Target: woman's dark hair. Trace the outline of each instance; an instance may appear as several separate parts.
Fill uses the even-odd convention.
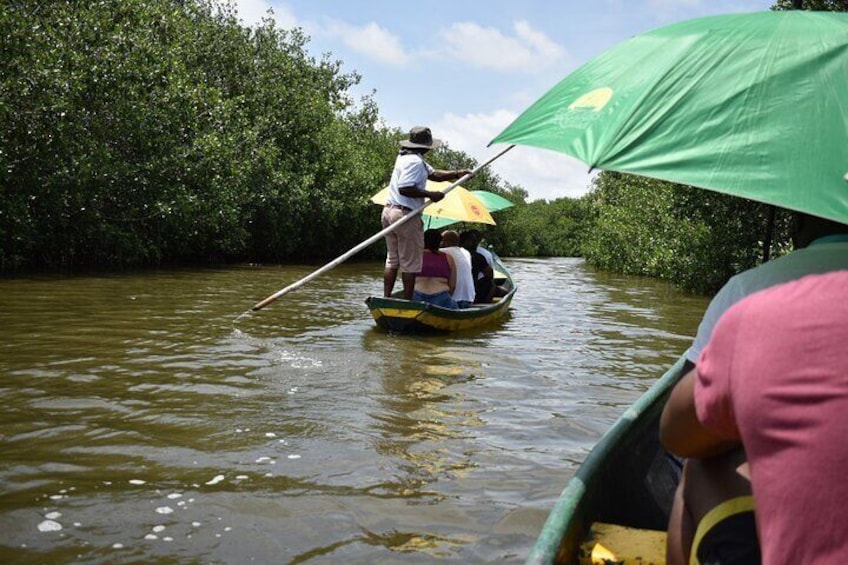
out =
[[[424,247],[429,250],[433,252],[439,252],[440,247],[441,243],[441,232],[437,229],[429,229],[424,232]]]
[[[473,233],[469,230],[470,231],[463,231],[460,235],[460,246],[466,249],[471,250],[477,247],[475,238]]]

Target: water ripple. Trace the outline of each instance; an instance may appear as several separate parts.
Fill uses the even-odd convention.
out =
[[[454,335],[424,337],[389,335],[376,328],[362,300],[381,289],[380,264],[346,264],[259,312],[249,312],[251,304],[311,272],[314,266],[242,267],[72,277],[0,279],[0,397],[6,410],[0,415],[0,519],[4,525],[3,562],[299,562],[316,561],[429,563],[435,561],[478,562],[521,561],[566,481],[604,431],[686,347],[707,302],[655,281],[596,272],[577,259],[514,259],[507,262],[520,286],[509,315],[497,326]]]

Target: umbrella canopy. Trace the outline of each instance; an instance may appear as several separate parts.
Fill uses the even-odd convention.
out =
[[[505,198],[493,192],[481,190],[470,191],[472,195],[478,198],[489,212],[494,212],[514,206],[512,202]],[[427,215],[423,216],[425,227],[434,229],[448,226],[457,223],[458,220],[447,218],[434,218]]]
[[[596,168],[635,174],[705,188],[848,223],[848,185],[843,178],[848,168],[848,13],[790,11],[716,16],[686,21],[637,36],[609,50],[567,76],[491,141],[536,146],[569,154]]]
[[[428,225],[428,216],[431,220],[436,218],[451,220],[447,223],[453,223],[458,221],[495,224],[494,220],[484,204],[473,194],[462,186],[456,186],[439,202],[432,203],[424,209],[423,218],[427,227],[439,227],[434,225]],[[376,204],[384,205],[387,201],[389,191],[387,186],[372,197],[371,201]],[[441,182],[427,181],[427,190],[436,191],[443,191],[452,184],[448,182]]]
[[[506,198],[498,194],[489,191],[481,190],[475,190],[470,192],[481,201],[489,212],[494,212],[515,206],[512,202]]]

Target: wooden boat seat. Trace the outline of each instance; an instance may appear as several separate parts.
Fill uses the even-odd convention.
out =
[[[591,525],[589,537],[579,548],[579,565],[665,565],[666,541],[666,531],[661,531],[626,527],[614,524],[596,522]]]

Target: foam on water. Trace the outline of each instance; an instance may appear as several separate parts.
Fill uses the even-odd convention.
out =
[[[59,531],[63,529],[62,525],[58,521],[47,519],[38,524],[38,530],[42,532],[48,532]]]

